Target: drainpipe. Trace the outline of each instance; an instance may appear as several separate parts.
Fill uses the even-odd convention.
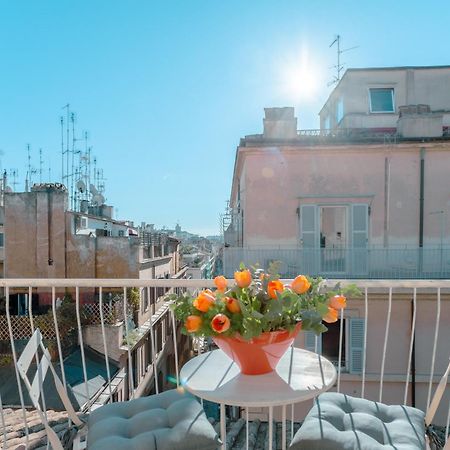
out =
[[[425,148],[422,147],[420,150],[420,188],[419,211],[419,275],[421,275],[423,270],[423,250],[424,228],[424,180],[425,158]]]
[[[415,329],[412,338],[411,336],[412,340],[411,375],[411,404],[414,408],[416,405],[416,369],[415,348]],[[412,329],[412,325],[414,310],[414,301],[412,298],[411,303],[411,331]]]

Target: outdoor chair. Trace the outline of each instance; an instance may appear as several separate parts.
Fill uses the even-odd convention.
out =
[[[88,422],[84,423],[78,416],[71,403],[65,389],[52,364],[49,351],[44,347],[41,332],[37,328],[17,362],[18,370],[34,406],[38,412],[46,431],[48,440],[54,450],[62,450],[69,447],[63,444],[56,433],[49,425],[40,401],[43,385],[48,369],[50,369],[58,393],[72,423],[72,432],[76,435],[73,441],[73,448],[87,448],[91,450],[120,450],[124,449],[145,450],[214,450],[221,444],[216,432],[206,417],[202,407],[194,397],[186,393],[181,393],[176,389],[150,396],[123,402],[108,404],[98,408],[89,414]],[[27,372],[34,359],[39,361],[33,381],[30,383]],[[36,359],[40,353],[40,360]]]
[[[416,408],[400,405],[388,405],[339,393],[325,393],[320,395],[291,442],[290,450],[380,450],[388,448],[399,450],[424,450],[430,448],[426,432],[432,421],[444,392],[450,370],[450,363],[437,388],[426,414],[422,411]],[[450,439],[449,439],[443,450],[450,450]]]

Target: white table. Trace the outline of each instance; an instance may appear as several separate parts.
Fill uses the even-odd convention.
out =
[[[282,422],[283,428],[282,449],[286,449],[286,405],[292,404],[311,399],[330,388],[336,380],[336,370],[332,363],[318,354],[301,349],[291,347],[282,358],[275,371],[264,375],[245,375],[241,374],[237,365],[219,349],[199,355],[186,363],[181,370],[180,379],[182,386],[199,398],[211,401],[220,404],[222,449],[226,447],[225,405],[237,406],[246,408],[253,407],[269,407],[269,449],[272,449],[273,406],[282,406]],[[247,410],[247,449],[248,447],[248,408]]]

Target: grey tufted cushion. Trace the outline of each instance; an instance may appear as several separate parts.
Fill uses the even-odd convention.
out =
[[[88,450],[187,450],[191,449],[200,450],[212,450],[217,448],[220,443],[217,434],[207,419],[201,406],[191,394],[182,394],[175,390],[170,390],[160,394],[128,401],[106,405],[92,412],[89,417],[88,427]]]
[[[425,436],[424,413],[416,408],[396,405],[391,406],[338,393],[324,393],[317,398],[313,407],[308,414],[303,424],[294,437],[290,448],[297,450],[401,450],[425,450]]]

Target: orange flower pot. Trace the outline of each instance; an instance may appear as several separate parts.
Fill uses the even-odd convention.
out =
[[[217,346],[239,366],[242,374],[251,375],[258,375],[267,373],[274,371],[279,361],[292,343],[302,327],[300,321],[293,331],[282,330],[262,333],[261,335],[248,341],[244,340],[239,334],[232,337],[226,336],[214,336],[213,339]]]

